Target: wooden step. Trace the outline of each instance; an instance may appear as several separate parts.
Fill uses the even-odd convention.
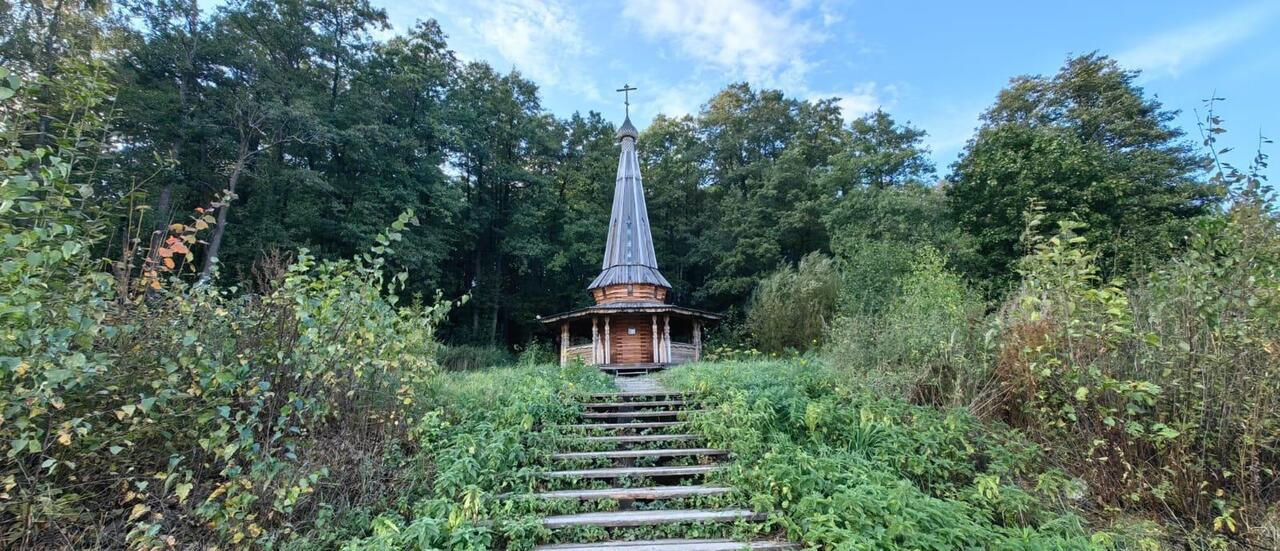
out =
[[[635,408],[670,407],[682,407],[692,403],[684,400],[659,400],[655,401],[640,401],[618,402],[598,402],[584,403],[584,407],[592,409],[611,409],[624,407]]]
[[[738,551],[746,549],[755,550],[793,550],[801,547],[789,543],[766,540],[761,540],[744,542],[725,539],[662,539],[660,540],[610,541],[591,543],[572,543],[536,546],[533,551],[607,551],[611,550],[630,551]]]
[[[625,527],[688,523],[732,522],[740,520],[760,520],[764,516],[745,509],[703,510],[694,509],[692,510],[649,510],[602,512],[550,516],[543,519],[544,526],[551,529],[581,526],[614,527]]]
[[[593,400],[602,401],[618,400],[619,401],[636,401],[635,398],[651,398],[656,399],[670,397],[684,397],[688,395],[680,391],[670,391],[654,390],[652,391],[618,392],[608,393],[598,393],[588,394],[588,398]]]
[[[691,441],[701,440],[701,436],[693,434],[647,434],[645,435],[596,436],[583,437],[571,439],[570,442],[575,443],[589,444],[598,443],[617,443],[621,444],[638,443]]]
[[[629,467],[563,470],[545,472],[543,476],[551,478],[589,478],[593,479],[612,478],[639,477],[688,476],[704,474],[720,469],[722,465],[710,465],[641,467]]]
[[[551,459],[562,460],[593,459],[611,459],[665,457],[708,456],[720,456],[728,454],[725,450],[709,448],[670,448],[666,449],[648,449],[603,451],[569,452],[555,453],[551,455]]]
[[[701,412],[705,410],[653,410],[655,411],[611,412],[586,412],[581,414],[582,418],[593,419],[608,419],[631,418],[658,418],[675,417],[682,413],[689,412]]]
[[[618,374],[625,373],[650,373],[657,372],[667,369],[667,364],[608,364],[596,366],[603,372]]]
[[[644,422],[622,423],[596,423],[561,425],[554,426],[563,429],[615,430],[624,429],[636,430],[645,429],[664,428],[679,427],[685,425],[685,422],[673,421],[662,421],[660,422]]]
[[[722,495],[732,491],[731,487],[699,485],[667,486],[624,488],[614,488],[583,490],[567,490],[551,491],[529,494],[527,495],[533,498],[551,500],[605,500],[646,500],[669,499],[693,496]]]

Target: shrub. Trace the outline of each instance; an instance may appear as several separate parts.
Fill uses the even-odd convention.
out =
[[[787,349],[806,350],[817,344],[824,338],[827,325],[833,318],[841,287],[840,275],[833,261],[815,252],[803,257],[796,268],[784,266],[760,282],[753,294],[746,320],[746,327],[763,352],[781,352]]]
[[[451,371],[463,371],[486,368],[508,366],[514,363],[516,359],[505,347],[493,345],[486,346],[476,345],[449,345],[442,348],[440,355],[440,365],[445,369]]]
[[[1266,533],[1280,478],[1280,398],[1273,383],[1280,374],[1276,343],[1280,336],[1280,231],[1260,203],[1241,201],[1225,217],[1202,221],[1186,255],[1127,290],[1118,282],[1101,281],[1094,256],[1068,224],[1058,236],[1040,244],[1022,264],[1023,286],[1000,317],[1000,356],[995,368],[1001,385],[997,413],[1047,445],[1053,459],[1084,477],[1097,500],[1118,507],[1159,512],[1180,525],[1174,534],[1190,542],[1257,541],[1276,544]]]
[[[966,403],[973,388],[978,385],[973,364],[981,359],[972,347],[982,326],[983,302],[958,277],[943,266],[943,259],[935,250],[926,247],[917,252],[911,268],[898,284],[899,290],[880,311],[856,311],[842,317],[834,324],[829,342],[825,350],[833,365],[875,389],[921,403],[960,405]]]
[[[93,255],[108,217],[121,216],[111,201],[94,197],[93,166],[109,146],[98,138],[107,128],[102,106],[110,94],[98,75],[70,72],[56,85],[69,87],[73,108],[42,109],[34,95],[21,90],[1,108],[5,162],[0,194],[0,315],[4,332],[0,342],[0,439],[9,444],[1,467],[0,537],[7,547],[146,547],[208,545],[266,545],[313,526],[337,503],[356,504],[375,498],[397,479],[382,460],[419,420],[418,391],[436,369],[434,332],[448,305],[401,305],[397,297],[408,275],[386,276],[385,259],[413,217],[407,212],[365,255],[346,261],[318,262],[302,251],[270,293],[250,296],[208,286],[189,286],[175,275],[205,217],[199,214],[191,226],[177,224],[132,278],[128,261],[114,265],[114,277],[98,270],[104,264]],[[27,144],[27,132],[39,124],[52,124],[57,143]],[[51,121],[41,113],[72,112],[67,121]],[[371,484],[348,484],[365,473],[376,473]]]

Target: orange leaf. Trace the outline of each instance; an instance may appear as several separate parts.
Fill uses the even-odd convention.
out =
[[[166,268],[171,270],[175,268],[175,264],[174,260],[170,257],[164,257],[164,264]]]
[[[181,254],[185,254],[189,252],[189,250],[185,244],[181,243],[177,243],[172,246],[173,253]]]

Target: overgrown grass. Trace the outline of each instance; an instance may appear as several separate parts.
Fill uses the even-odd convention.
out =
[[[439,363],[443,369],[451,371],[464,371],[477,369],[509,366],[515,362],[516,358],[505,347],[497,346],[467,345],[447,345],[442,347],[439,356]]]
[[[331,528],[289,546],[298,549],[327,549],[339,546],[348,550],[453,549],[526,549],[550,535],[540,524],[541,510],[536,502],[499,497],[506,493],[528,493],[538,482],[533,465],[554,446],[554,440],[535,433],[545,425],[572,422],[581,411],[577,401],[584,393],[606,391],[613,387],[610,379],[595,368],[576,365],[565,367],[542,365],[443,374],[429,381],[419,398],[432,407],[411,430],[407,443],[416,451],[403,459],[403,469],[416,474],[382,505],[350,511]]]
[[[1080,493],[1074,481],[1057,471],[1038,469],[1039,447],[1012,431],[986,425],[962,408],[938,410],[868,393],[810,358],[786,361],[705,363],[678,367],[663,376],[671,387],[698,392],[708,411],[692,421],[711,445],[731,449],[736,463],[723,477],[746,491],[755,510],[769,513],[769,526],[783,531],[788,538],[824,549],[1101,549],[1113,542],[1113,535],[1090,533],[1082,519],[1071,513],[1065,503]]]
[[[944,408],[965,406],[977,416],[1011,425],[1044,448],[1043,461],[1080,479],[1098,523],[1124,523],[1134,516],[1158,519],[1160,543],[1195,549],[1280,545],[1280,386],[1280,241],[1280,225],[1259,179],[1223,171],[1218,177],[1243,185],[1229,212],[1199,221],[1183,255],[1128,281],[1102,279],[1094,247],[1075,234],[1079,224],[1065,222],[1053,238],[1029,241],[1031,252],[1019,264],[1022,285],[990,313],[961,280],[926,255],[900,285],[901,292],[880,313],[841,320],[826,355],[850,382],[917,403]]]

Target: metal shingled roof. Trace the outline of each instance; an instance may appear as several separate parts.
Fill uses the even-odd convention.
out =
[[[587,288],[592,289],[614,284],[653,284],[668,288],[670,284],[659,271],[654,248],[636,150],[636,139],[638,133],[628,117],[617,132],[621,145],[621,151],[615,186],[615,190],[602,267],[602,271]]]

